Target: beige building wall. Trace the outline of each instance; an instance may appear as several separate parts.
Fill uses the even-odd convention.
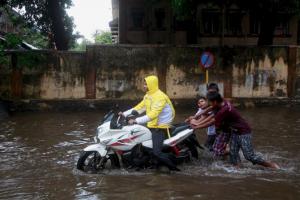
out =
[[[281,57],[272,62],[267,54],[264,58],[256,62],[253,60],[242,67],[233,65],[233,73],[232,96],[235,97],[287,97],[287,89],[288,67],[287,63],[285,63],[283,58]]]

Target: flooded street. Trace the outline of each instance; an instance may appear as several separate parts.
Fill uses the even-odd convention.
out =
[[[144,199],[220,199],[225,200],[237,199],[241,200],[248,199],[270,199],[274,200],[291,199],[300,199],[300,108],[274,108],[258,108],[241,110],[242,115],[248,120],[253,129],[253,143],[257,152],[261,153],[266,158],[276,162],[281,166],[283,170],[275,171],[261,168],[243,160],[243,167],[238,170],[231,167],[228,163],[220,161],[213,162],[207,155],[203,155],[199,161],[179,166],[183,170],[178,173],[166,174],[149,171],[131,172],[124,170],[115,170],[109,171],[105,174],[86,174],[75,169],[80,150],[93,142],[92,138],[95,133],[95,129],[105,113],[92,112],[56,113],[18,113],[0,123],[0,199],[131,199],[135,200]],[[183,111],[177,110],[176,121],[181,121],[195,110]],[[199,137],[202,144],[205,138],[203,134]]]

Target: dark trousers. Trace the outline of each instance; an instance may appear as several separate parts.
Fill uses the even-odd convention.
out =
[[[252,135],[251,133],[249,134],[244,134],[240,135],[236,134],[232,134],[231,138],[230,147],[230,160],[232,164],[236,165],[240,163],[241,161],[239,154],[239,150],[242,149],[243,154],[245,158],[246,159],[254,164],[261,164],[265,162],[263,158],[260,156],[254,153],[254,152],[251,140],[252,140]]]
[[[162,152],[163,147],[163,143],[166,135],[167,134],[164,129],[150,129],[150,130],[152,133],[153,151],[154,156],[155,156],[160,163],[166,166],[170,169],[172,170],[176,168],[176,164],[172,161],[172,156],[175,157],[171,154]]]
[[[215,142],[216,138],[216,134],[214,135],[207,135],[207,139],[205,143],[205,147],[206,147],[210,150],[208,151],[213,151],[213,146]]]

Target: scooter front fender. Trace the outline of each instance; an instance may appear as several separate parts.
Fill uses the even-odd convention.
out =
[[[92,145],[91,145],[85,148],[84,151],[97,151],[102,157],[106,155],[107,153],[107,151],[104,145],[100,144],[94,144]]]

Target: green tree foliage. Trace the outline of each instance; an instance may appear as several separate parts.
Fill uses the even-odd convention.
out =
[[[18,35],[11,33],[7,34],[4,39],[6,40],[4,41],[0,40],[0,65],[8,64],[9,62],[9,58],[6,54],[4,50],[9,49],[17,49],[20,44],[22,41]]]
[[[89,40],[85,38],[82,38],[82,40],[78,42],[76,42],[74,48],[73,48],[70,50],[77,51],[84,51],[86,50],[86,46],[91,44],[93,43]]]
[[[83,37],[82,38],[82,39],[76,42],[75,46],[70,50],[79,51],[85,51],[87,45],[96,44],[112,44],[112,37],[111,32],[107,31],[101,31],[97,30],[93,35],[94,42],[93,40],[93,42]]]
[[[47,37],[49,34],[53,35],[53,39],[55,43],[58,50],[66,50],[74,44],[76,37],[73,33],[74,25],[72,17],[68,16],[66,10],[72,6],[72,0],[30,0],[32,1],[24,0],[1,0],[1,4],[17,9],[21,14],[23,18],[31,27],[35,28],[40,31],[40,33]]]
[[[7,42],[5,46],[8,49],[14,49],[18,48],[18,44],[19,46],[22,41],[21,38],[17,35],[12,33],[8,33],[5,38]]]
[[[13,54],[9,54],[4,50],[11,49],[19,49],[21,45],[22,40],[20,36],[16,34],[12,33],[9,33],[5,35],[5,42],[0,42],[0,65],[9,65],[9,61],[12,57]],[[23,52],[17,52],[13,53],[17,56],[18,62],[18,66],[14,66],[17,67],[21,67],[26,66],[24,67],[32,68],[36,66],[40,63],[45,60],[45,56],[42,54],[38,52],[25,51]]]
[[[35,47],[42,49],[46,49],[48,46],[48,38],[43,35],[38,31],[33,31],[27,28],[28,29],[25,29],[22,39],[26,42],[34,46]]]
[[[6,6],[5,6],[0,9],[1,12],[5,12],[13,26],[17,28],[18,30],[18,34],[14,34],[10,33],[3,36],[6,40],[8,45],[5,46],[6,49],[9,49],[13,47],[9,47],[12,42],[11,40],[12,38],[11,36],[13,35],[18,38],[17,42],[20,42],[16,45],[14,45],[14,48],[17,48],[17,45],[20,45],[22,41],[24,41],[38,48],[44,49],[47,48],[48,44],[48,38],[43,35],[42,34],[39,30],[29,27],[28,26],[22,17],[12,10]]]
[[[112,35],[110,31],[95,31],[97,32],[93,35],[94,39],[94,42],[97,44],[112,44]]]

